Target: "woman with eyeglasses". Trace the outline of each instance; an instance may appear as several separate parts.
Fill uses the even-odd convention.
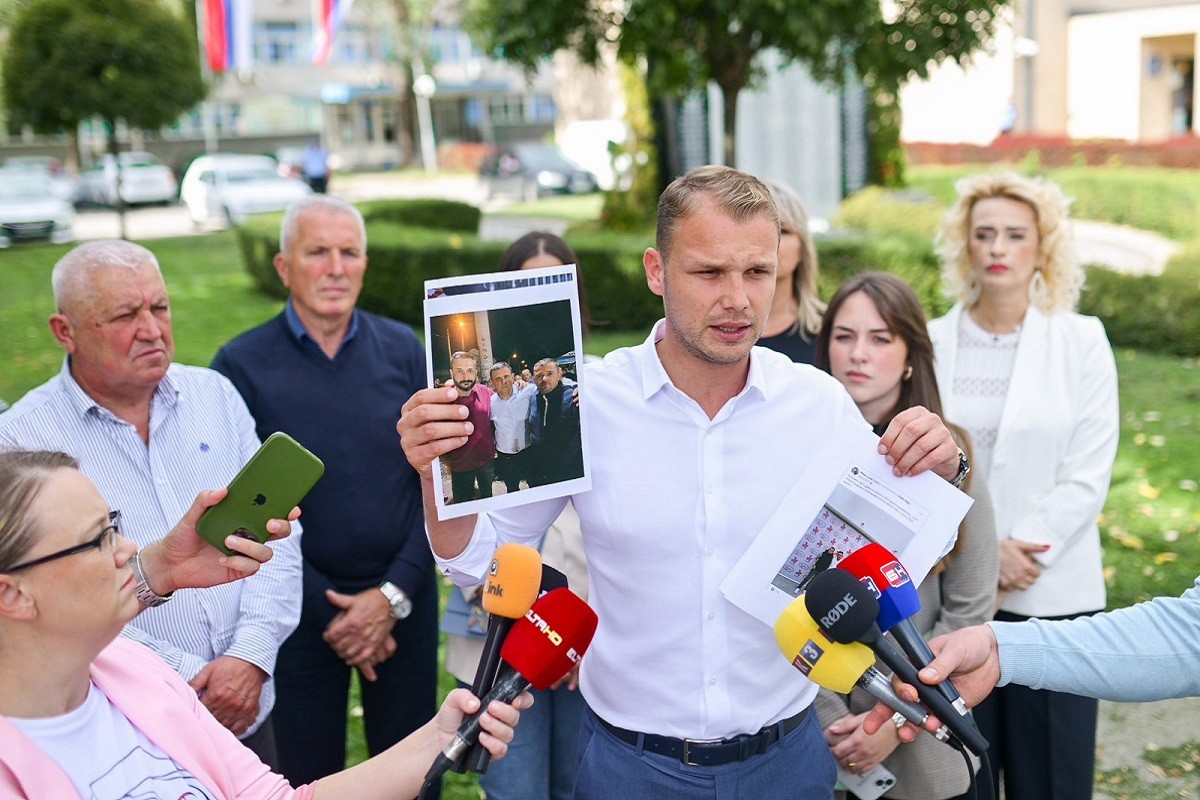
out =
[[[168,536],[140,551],[119,532],[119,518],[70,457],[61,453],[0,451],[0,797],[40,798],[153,796],[249,800],[256,798],[392,798],[417,796],[425,771],[478,701],[464,690],[451,694],[434,721],[372,760],[294,791],[209,714],[187,683],[152,651],[118,635],[150,598],[156,603],[180,589],[214,586],[250,575],[271,556],[270,547],[231,535],[225,544],[238,555],[225,557],[198,538],[194,526],[204,510],[224,497],[224,490],[202,493]],[[511,706],[494,702],[483,716],[483,742],[495,758],[503,755],[526,695]],[[274,537],[287,535],[288,521],[274,519],[267,527]]]

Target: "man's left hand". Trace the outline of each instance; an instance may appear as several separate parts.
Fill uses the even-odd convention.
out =
[[[262,686],[267,676],[259,667],[234,656],[221,656],[208,663],[188,684],[198,693],[201,702],[219,722],[236,736],[242,735],[256,719],[259,712],[259,703]]]
[[[391,615],[391,607],[383,593],[377,588],[370,588],[353,595],[327,590],[326,594],[328,601],[340,610],[323,634],[323,638],[347,664],[354,666],[367,661],[380,649],[395,623]]]
[[[959,471],[958,446],[941,418],[921,406],[914,406],[896,415],[881,438],[878,452],[886,457],[896,476],[915,475],[930,469],[949,482]]]

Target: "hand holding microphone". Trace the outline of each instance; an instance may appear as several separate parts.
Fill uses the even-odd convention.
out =
[[[501,649],[502,664],[494,687],[481,700],[480,711],[465,720],[452,741],[435,760],[426,776],[425,786],[429,787],[464,753],[478,741],[481,728],[480,717],[492,700],[510,702],[528,688],[545,689],[569,671],[582,657],[594,636],[598,620],[593,610],[569,589],[561,588],[552,591],[537,600],[525,615],[513,625]]]
[[[509,543],[497,549],[493,563],[502,562],[497,571],[506,578],[497,582],[496,596],[504,597],[504,584],[513,585],[517,603],[526,603],[529,578],[535,567],[540,577],[534,597],[529,599],[521,615],[540,597],[555,589],[567,587],[567,578],[562,572],[541,562],[539,553],[531,547]],[[486,644],[472,690],[479,698],[492,689],[496,677],[500,659],[500,648],[515,619],[508,619],[508,612],[515,609],[512,598],[494,601],[489,609],[487,586],[485,587],[484,608],[494,614],[502,612],[502,632],[494,650],[489,653]],[[485,774],[490,762],[490,752],[477,742],[454,766],[454,770]]]
[[[871,590],[879,602],[880,609],[876,621],[881,631],[891,633],[913,664],[919,668],[927,667],[934,658],[932,650],[917,630],[911,619],[920,609],[920,597],[907,571],[896,556],[880,544],[872,542],[844,558],[837,566],[850,573]],[[936,687],[960,715],[967,715],[968,708],[950,681],[941,681]]]
[[[875,657],[869,648],[857,642],[841,643],[833,640],[812,617],[802,596],[790,603],[777,620],[774,627],[777,643],[786,658],[813,682],[826,689],[841,694],[848,694],[854,687],[858,686],[918,727],[924,726],[930,714],[921,706],[901,699],[893,691],[889,681],[874,667]],[[950,738],[950,731],[943,726],[932,732],[940,741],[947,742]]]
[[[979,757],[983,755],[989,745],[971,721],[963,718],[954,707],[938,690],[919,681],[916,668],[884,638],[876,621],[881,606],[873,595],[854,575],[839,567],[825,571],[812,579],[803,598],[808,611],[818,624],[834,641],[845,644],[859,642],[867,645],[902,680],[915,686],[919,698],[950,730],[959,741]]]

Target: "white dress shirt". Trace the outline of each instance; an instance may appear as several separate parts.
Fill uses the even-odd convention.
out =
[[[589,601],[599,616],[599,629],[582,663],[581,685],[589,705],[606,721],[628,729],[688,738],[717,738],[750,732],[799,712],[811,703],[818,690],[780,654],[771,628],[726,601],[718,588],[842,418],[866,426],[843,387],[829,375],[762,348],[752,349],[747,385],[710,420],[700,406],[671,383],[655,351],[665,327],[661,321],[644,344],[611,352],[601,363],[583,367],[590,424],[584,441],[593,479],[593,490],[571,497],[579,514],[591,580]],[[438,562],[457,583],[473,585],[482,581],[497,544],[511,540],[533,545],[564,507],[564,498],[480,515],[471,543],[458,557]],[[810,520],[796,519],[798,531]]]
[[[73,379],[67,358],[59,375],[31,391],[0,417],[0,446],[63,451],[79,459],[81,471],[89,477],[112,508],[122,512],[121,533],[141,547],[159,539],[176,524],[191,505],[200,490],[225,487],[259,446],[254,424],[240,396],[227,379],[212,370],[173,364],[157,387],[151,403],[149,448],[143,443],[135,427],[94,402]],[[278,648],[298,624],[301,596],[300,534],[297,527],[289,538],[271,544],[276,554],[253,578],[203,590],[179,590],[166,605],[135,617],[123,634],[150,647],[188,681],[218,655],[236,656],[272,675]],[[274,705],[274,684],[269,678],[262,687],[259,716],[242,737],[254,733]]]
[[[502,453],[513,455],[527,448],[529,444],[529,436],[527,427],[530,405],[530,397],[539,391],[534,383],[527,383],[519,389],[514,386],[508,399],[504,399],[493,390],[490,415],[494,424],[496,449]]]

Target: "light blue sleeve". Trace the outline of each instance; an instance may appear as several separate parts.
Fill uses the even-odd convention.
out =
[[[1127,608],[1073,620],[1050,622],[1039,620],[1016,623],[990,623],[999,645],[1002,685],[1012,683],[1117,701],[1138,702],[1200,695],[1200,577],[1195,585],[1179,597],[1162,597]]]

